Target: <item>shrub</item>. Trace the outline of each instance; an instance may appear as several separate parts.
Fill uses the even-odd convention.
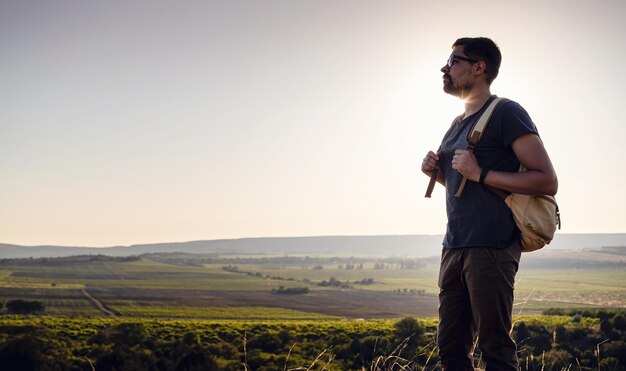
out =
[[[45,311],[45,306],[42,302],[36,301],[31,301],[23,300],[17,299],[19,300],[12,300],[6,303],[7,310],[11,313],[18,314],[27,314],[40,313]]]
[[[116,326],[114,331],[111,337],[114,343],[125,346],[131,346],[139,344],[147,339],[148,337],[147,331],[145,327],[142,323],[121,323]]]
[[[14,338],[0,348],[0,364],[8,370],[34,370],[41,369],[47,364],[40,344],[33,338],[29,335],[25,335]]]
[[[281,285],[278,290],[273,290],[274,293],[280,294],[293,295],[306,294],[310,291],[308,287],[297,287],[285,288]]]
[[[543,314],[546,315],[565,315],[565,310],[561,308],[550,308],[548,309],[543,311]]]
[[[514,336],[515,341],[518,345],[530,339],[531,335],[526,325],[522,320],[518,325],[515,334],[515,338]]]
[[[424,330],[422,325],[414,318],[410,317],[406,317],[394,324],[394,332],[397,338],[401,341],[407,338],[411,337],[413,341],[412,342],[416,341],[423,332]]]
[[[266,353],[275,353],[283,349],[283,344],[280,338],[277,333],[271,332],[264,332],[252,336],[248,342],[248,349],[259,349]]]
[[[189,352],[182,357],[177,363],[175,370],[178,371],[215,371],[219,370],[218,366],[211,357],[204,352],[198,349],[194,349]]]
[[[626,330],[626,316],[622,313],[616,313],[612,319],[611,321],[612,321],[614,328],[622,331]]]

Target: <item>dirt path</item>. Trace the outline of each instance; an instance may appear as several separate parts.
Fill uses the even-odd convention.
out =
[[[83,287],[82,292],[96,307],[106,315],[110,317],[114,317],[117,315],[111,311],[104,306],[100,301],[92,296],[87,292],[85,288],[84,289]]]

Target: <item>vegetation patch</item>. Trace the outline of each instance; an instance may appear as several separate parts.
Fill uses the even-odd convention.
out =
[[[66,369],[134,369],[279,370],[291,369],[332,370],[435,370],[441,367],[435,344],[436,320],[409,317],[393,320],[243,321],[170,320],[143,318],[73,318],[42,316],[6,316],[0,316],[0,364],[9,369],[32,369],[43,370]],[[624,311],[549,312],[543,316],[517,316],[512,334],[518,344],[521,370],[623,370],[626,364],[626,316]],[[478,349],[475,354],[476,367],[482,367]]]

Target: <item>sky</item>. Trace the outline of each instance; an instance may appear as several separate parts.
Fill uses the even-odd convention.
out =
[[[436,149],[453,118],[464,110],[461,101],[442,92],[441,70],[457,37],[486,36],[497,41],[504,58],[491,92],[520,102],[535,122],[559,177],[559,203],[563,224],[560,233],[626,233],[626,151],[623,146],[626,130],[621,108],[626,96],[626,48],[626,0],[433,1],[305,0],[162,1],[0,0],[0,186],[0,242],[27,245],[106,246],[228,238],[294,236],[443,234],[446,225],[444,190],[438,186],[430,200],[423,197],[429,179],[418,170],[426,151]]]

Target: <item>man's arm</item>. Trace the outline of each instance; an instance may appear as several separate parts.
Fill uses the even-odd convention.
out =
[[[512,144],[512,148],[516,156],[527,171],[523,172],[506,172],[489,170],[484,180],[484,184],[492,187],[515,193],[534,195],[556,195],[558,188],[558,180],[552,164],[540,138],[534,134],[527,134],[519,137]],[[478,182],[482,170],[473,153],[466,150],[456,150],[451,166],[470,180]]]

